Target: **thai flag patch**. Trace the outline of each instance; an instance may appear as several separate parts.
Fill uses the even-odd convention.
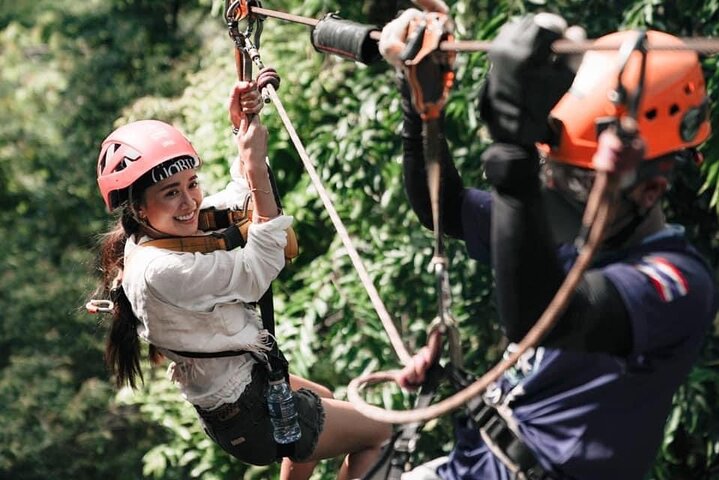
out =
[[[688,293],[688,284],[680,270],[665,258],[660,256],[646,256],[635,266],[640,272],[646,275],[657,292],[662,301],[666,302],[670,302],[677,298],[684,296]]]

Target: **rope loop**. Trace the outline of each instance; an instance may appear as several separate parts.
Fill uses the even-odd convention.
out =
[[[270,67],[264,67],[257,73],[256,82],[259,90],[264,90],[267,85],[271,85],[275,90],[278,90],[280,86],[280,76],[274,68]]]

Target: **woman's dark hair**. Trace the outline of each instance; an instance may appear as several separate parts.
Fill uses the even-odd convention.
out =
[[[105,346],[104,361],[111,374],[115,375],[115,384],[119,389],[126,385],[135,388],[138,380],[144,381],[140,365],[141,344],[137,334],[138,319],[134,314],[121,282],[124,265],[124,247],[129,236],[139,232],[143,226],[136,220],[132,207],[125,203],[116,226],[102,237],[99,249],[99,267],[102,274],[101,284],[98,289],[102,298],[110,298],[115,304]],[[149,357],[152,363],[159,363],[162,356],[154,346],[149,346]]]

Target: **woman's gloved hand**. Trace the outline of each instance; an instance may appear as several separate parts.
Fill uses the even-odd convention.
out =
[[[551,109],[571,85],[575,73],[566,55],[558,56],[552,52],[551,46],[554,41],[563,38],[569,38],[576,41],[584,39],[585,33],[581,27],[568,28],[565,20],[556,14],[541,13],[511,20],[502,26],[489,51],[491,66],[480,97],[480,115],[486,123],[495,142],[508,143],[527,146],[547,140],[550,132],[547,117]]]

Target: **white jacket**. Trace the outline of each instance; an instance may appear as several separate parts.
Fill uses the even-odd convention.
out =
[[[247,304],[258,300],[285,265],[286,229],[292,224],[292,217],[282,215],[270,221],[250,226],[246,246],[229,251],[217,251],[206,254],[173,251],[142,245],[149,237],[127,239],[125,250],[125,267],[122,286],[140,323],[138,336],[160,348],[164,355],[174,361],[170,368],[172,379],[178,382],[185,398],[201,408],[210,410],[237,399],[249,382],[254,359],[249,355],[204,359],[182,357],[167,350],[214,352],[239,349],[263,352],[268,349],[268,333],[263,329],[259,312]],[[241,206],[249,190],[244,179],[234,178],[222,192],[205,198],[202,207],[228,208]]]

